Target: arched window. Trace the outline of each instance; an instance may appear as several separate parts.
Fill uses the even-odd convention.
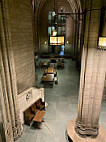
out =
[[[51,36],[52,35],[52,31],[55,30],[57,30],[57,34],[60,35],[65,35],[66,25],[66,16],[64,15],[65,9],[63,6],[61,6],[58,11],[58,13],[61,13],[60,15],[58,14],[58,16],[55,16],[55,11],[49,11],[48,16],[48,35]]]

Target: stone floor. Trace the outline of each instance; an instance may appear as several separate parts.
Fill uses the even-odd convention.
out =
[[[48,104],[48,106],[46,110],[47,111],[45,117],[45,122],[41,124],[42,130],[30,129],[29,126],[24,125],[24,129],[22,137],[16,142],[67,142],[66,126],[70,120],[77,117],[78,105],[78,99],[79,79],[79,73],[75,68],[75,62],[70,59],[66,59],[68,60],[65,60],[65,68],[62,70],[57,70],[59,82],[57,86],[55,83],[53,88],[48,87],[46,88],[45,89],[45,100]],[[106,130],[106,101],[103,101],[101,111],[100,122],[104,127]],[[43,86],[40,82],[44,69],[36,67],[36,72],[38,75],[38,80],[36,83],[37,86]],[[42,60],[41,58],[39,61]],[[44,60],[48,61],[47,59]]]

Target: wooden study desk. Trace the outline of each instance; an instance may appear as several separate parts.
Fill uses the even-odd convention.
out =
[[[65,63],[64,62],[64,58],[50,58],[51,63],[56,63],[57,61]]]
[[[43,76],[41,80],[41,82],[47,84],[48,82],[48,84],[53,86],[54,80],[54,74],[46,74],[46,76]]]
[[[43,76],[41,80],[41,81],[46,82],[53,82],[54,80],[54,74],[46,74],[46,76]]]
[[[52,67],[50,67],[44,71],[44,74],[54,74],[55,77],[57,74],[56,70]]]

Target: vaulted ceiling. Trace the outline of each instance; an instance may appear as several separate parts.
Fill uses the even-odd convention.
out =
[[[80,10],[81,11],[82,10],[81,5],[81,4],[80,0],[55,0],[55,3],[59,3],[60,2],[62,7],[63,6],[64,6],[65,3],[68,2],[73,12]],[[51,3],[52,2],[53,4],[54,0],[38,0],[36,1],[35,2],[36,8],[36,12],[40,13],[40,12],[45,4],[47,3]]]

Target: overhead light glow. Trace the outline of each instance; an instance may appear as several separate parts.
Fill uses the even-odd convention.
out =
[[[55,30],[53,30],[52,35],[55,36],[57,35],[57,31]]]
[[[98,46],[101,47],[106,47],[106,37],[99,37],[99,41]]]
[[[69,43],[68,39],[67,41],[67,45]]]
[[[52,12],[52,16],[55,16],[55,12]]]

